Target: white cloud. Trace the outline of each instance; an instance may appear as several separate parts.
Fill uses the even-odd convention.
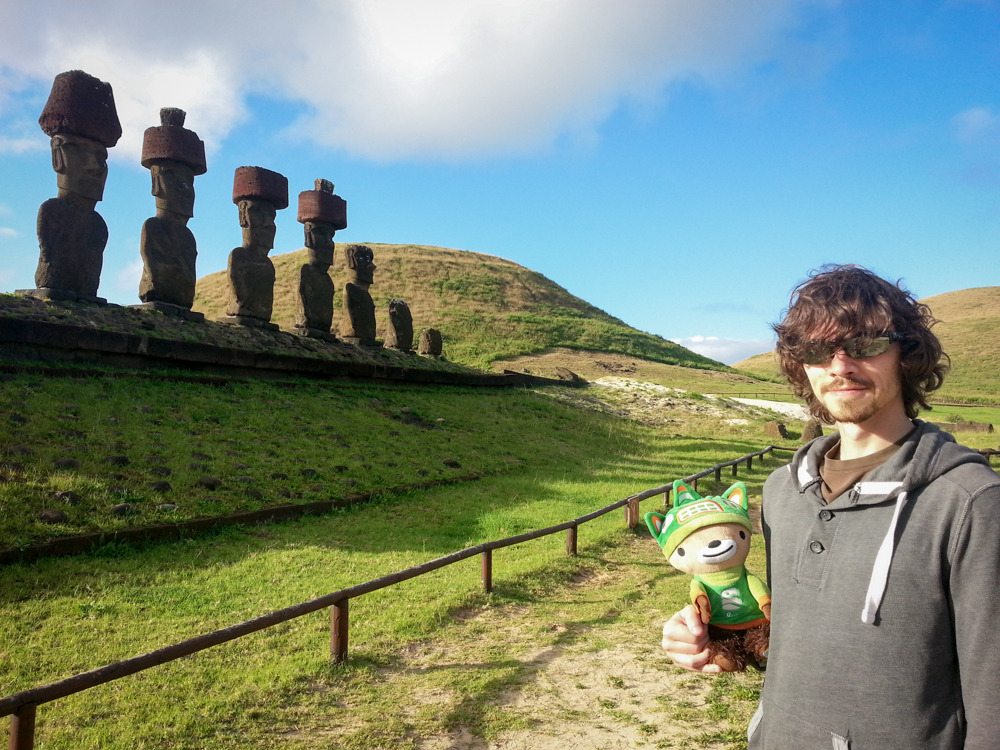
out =
[[[139,285],[143,269],[143,262],[140,258],[124,266],[117,271],[114,276],[114,284],[109,297],[113,296],[117,299],[121,299],[123,294],[125,299],[131,299],[137,297]]]
[[[769,351],[774,348],[774,341],[770,339],[764,339],[742,340],[709,336],[694,336],[687,338],[676,338],[671,340],[699,354],[730,365],[757,354]]]
[[[11,228],[7,227],[0,227],[0,238],[15,238],[19,236],[19,233],[15,230]]]
[[[971,144],[986,142],[995,142],[1000,140],[1000,116],[990,107],[969,108],[955,116],[952,121],[955,128],[956,136],[960,142]]]
[[[113,158],[135,160],[144,128],[156,124],[160,106],[179,106],[189,111],[189,122],[212,148],[244,117],[246,94],[264,94],[305,106],[306,114],[288,130],[326,146],[380,159],[416,156],[455,158],[536,148],[563,134],[592,137],[598,124],[624,100],[655,100],[671,82],[694,79],[715,83],[772,55],[804,6],[832,0],[615,0],[422,0],[303,0],[293,3],[247,0],[236,5],[218,0],[95,0],[84,4],[76,0],[5,0],[0,6],[0,71],[0,103],[27,80],[48,84],[55,73],[77,67],[112,83],[125,134]]]
[[[30,151],[44,150],[49,148],[49,139],[40,133],[40,137],[13,137],[0,135],[0,154],[19,154]]]

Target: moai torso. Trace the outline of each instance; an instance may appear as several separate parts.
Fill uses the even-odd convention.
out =
[[[230,283],[230,294],[225,314],[230,316],[249,317],[267,321],[271,318],[273,306],[273,287],[275,279],[274,267],[269,257],[253,249],[238,247],[231,252],[227,266]]]
[[[374,342],[376,331],[376,323],[375,306],[367,286],[346,282],[344,290],[344,306],[346,310],[345,323],[339,334],[344,338],[355,338],[367,341]]]
[[[317,330],[323,332],[329,332],[332,324],[333,316],[333,300],[335,292],[335,286],[326,268],[307,263],[301,266],[300,270],[298,307],[296,321],[297,327]]]
[[[140,252],[144,266],[139,288],[139,297],[144,302],[163,302],[186,308],[193,306],[197,276],[196,267],[197,250],[194,235],[188,227],[180,222],[152,216],[143,223],[140,247]]]
[[[108,238],[108,232],[105,220],[92,208],[82,206],[69,199],[61,198],[51,198],[40,205],[37,220],[37,231],[40,251],[39,260],[35,275],[35,285],[40,289],[66,290],[85,296],[96,297],[99,286],[103,262],[103,254]]]

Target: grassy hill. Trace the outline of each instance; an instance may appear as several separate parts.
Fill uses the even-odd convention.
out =
[[[405,299],[412,310],[415,331],[432,326],[443,331],[446,357],[454,361],[485,368],[494,360],[535,352],[554,346],[621,353],[663,363],[692,367],[725,370],[725,366],[664,339],[633,328],[575,296],[541,274],[499,257],[459,250],[413,245],[372,244],[378,269],[371,291],[378,313],[378,337],[384,337],[389,299]],[[307,261],[305,249],[272,257],[276,272],[273,321],[288,329],[294,324],[298,268]],[[220,271],[199,279],[194,309],[214,318],[223,315],[226,295],[226,271]],[[339,290],[334,300],[336,323],[341,314],[342,287],[347,278],[342,252],[337,251],[331,274]]]
[[[982,287],[951,292],[922,299],[931,309],[934,316],[940,321],[934,329],[951,361],[951,369],[942,388],[934,396],[935,400],[1000,403],[1000,287]],[[737,362],[733,368],[762,378],[780,377],[771,351]]]

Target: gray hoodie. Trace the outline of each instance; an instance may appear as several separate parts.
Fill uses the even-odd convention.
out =
[[[768,575],[772,592],[772,621],[769,660],[760,706],[749,728],[750,747],[771,750],[899,750],[1000,748],[1000,479],[984,458],[959,445],[939,428],[916,419],[917,428],[892,458],[830,504],[823,503],[818,465],[839,435],[818,438],[797,452],[791,464],[773,473],[764,485],[762,523],[768,554]]]

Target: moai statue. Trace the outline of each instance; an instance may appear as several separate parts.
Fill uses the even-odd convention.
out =
[[[103,304],[107,302],[97,296],[108,232],[104,219],[95,211],[96,203],[102,199],[107,173],[108,148],[114,147],[122,133],[115,106],[111,85],[75,69],[56,76],[47,102],[39,119],[40,128],[51,137],[52,163],[57,175],[58,196],[42,203],[38,212],[37,225],[40,253],[35,279],[36,289],[18,291],[37,297],[71,301],[80,300]]]
[[[340,330],[340,336],[345,342],[367,346],[379,346],[375,339],[376,331],[376,320],[374,303],[368,290],[373,282],[373,274],[376,268],[373,262],[373,251],[366,245],[348,245],[345,250],[345,256],[349,280],[345,285],[344,294],[345,315]]]
[[[441,357],[443,345],[441,332],[436,329],[430,328],[421,332],[418,349],[419,354],[426,356]]]
[[[316,179],[314,190],[301,192],[299,196],[297,220],[304,225],[305,242],[310,260],[299,268],[299,293],[295,332],[306,336],[336,340],[330,332],[333,314],[334,283],[327,272],[333,263],[335,244],[333,238],[336,231],[347,227],[346,201],[335,195],[333,182],[323,179]]]
[[[227,316],[221,321],[277,331],[278,326],[269,322],[272,314],[275,270],[267,254],[274,246],[276,211],[288,207],[288,181],[282,174],[259,167],[245,166],[236,168],[234,178],[233,202],[238,205],[240,222],[243,232],[243,245],[233,250],[228,260],[229,298],[226,310]]]
[[[404,300],[394,299],[389,302],[389,324],[385,340],[385,347],[411,353],[413,344],[413,329],[412,316],[408,306]]]
[[[141,165],[151,170],[152,193],[156,201],[156,216],[145,220],[142,229],[140,251],[144,266],[138,294],[146,307],[171,315],[198,320],[204,319],[203,314],[190,312],[195,297],[197,251],[195,237],[186,224],[192,216],[195,198],[194,177],[207,171],[204,144],[194,132],[184,127],[186,112],[176,108],[162,108],[160,112],[161,126],[145,129]]]

